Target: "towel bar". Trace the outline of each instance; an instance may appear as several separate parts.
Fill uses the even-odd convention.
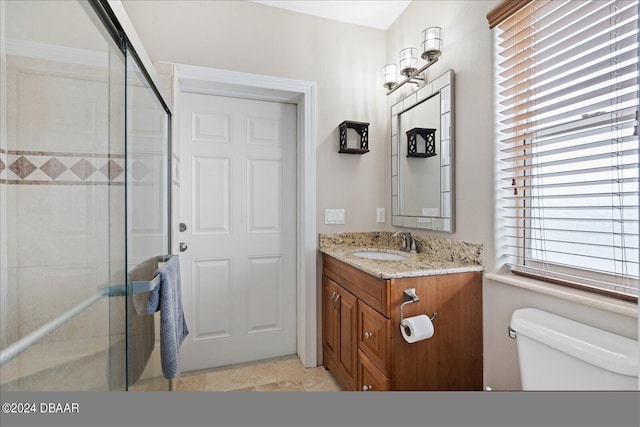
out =
[[[152,277],[150,280],[129,280],[130,289],[133,294],[137,294],[151,291],[160,284],[160,275]],[[143,265],[150,261],[154,261],[156,264],[152,270],[151,274],[154,274],[157,269],[157,264],[165,262],[170,259],[171,255],[159,255],[161,256],[156,256],[140,264],[133,269],[129,275],[130,278],[134,276],[133,274],[139,266]]]
[[[152,291],[160,282],[160,276],[156,276],[148,281],[130,281],[129,284],[132,294],[138,294]],[[105,296],[112,297],[121,296],[125,296],[127,293],[127,285],[121,284],[115,285],[109,285],[102,289],[101,293]]]
[[[107,286],[102,288],[94,295],[28,334],[4,348],[0,352],[0,367],[3,366],[46,336],[66,323],[70,320],[90,307],[104,297],[125,296],[127,293],[127,285],[120,284]],[[130,281],[132,293],[139,293],[148,292],[152,290],[160,283],[160,276],[156,276],[148,281]],[[155,257],[156,262],[166,262],[171,255],[163,255]]]
[[[160,282],[160,276],[156,276],[149,281],[134,281],[129,283],[131,287],[133,294],[137,294],[145,292],[149,292],[153,290]]]

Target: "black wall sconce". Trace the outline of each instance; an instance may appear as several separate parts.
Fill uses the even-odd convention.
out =
[[[428,128],[414,128],[406,132],[407,136],[407,157],[411,157],[428,158],[436,155],[435,142],[435,133],[436,129]],[[419,151],[419,143],[418,136],[424,141],[424,151]]]
[[[350,121],[344,121],[339,125],[340,141],[340,146],[339,153],[358,154],[363,154],[369,152],[368,145],[368,129],[369,123]],[[352,129],[356,131],[360,137],[359,148],[349,148],[347,145],[347,133],[348,129]]]

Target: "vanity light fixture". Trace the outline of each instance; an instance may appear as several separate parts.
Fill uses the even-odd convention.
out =
[[[426,64],[419,68],[418,67],[417,48],[410,47],[400,50],[400,56],[399,69],[397,64],[388,64],[383,67],[383,86],[388,90],[387,95],[391,94],[400,87],[409,82],[419,85],[425,81],[425,76],[420,74],[436,62],[441,54],[442,42],[442,28],[438,27],[431,27],[426,29],[422,33],[423,37],[421,58],[427,60]],[[402,75],[404,79],[400,81]]]

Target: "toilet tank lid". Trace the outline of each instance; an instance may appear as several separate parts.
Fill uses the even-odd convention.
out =
[[[537,341],[589,363],[610,371],[625,375],[638,377],[638,341],[609,332],[550,313],[541,310],[530,308],[524,308],[513,311],[510,325],[517,335],[522,335]]]

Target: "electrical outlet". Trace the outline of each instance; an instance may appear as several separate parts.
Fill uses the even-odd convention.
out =
[[[377,208],[377,223],[384,223],[385,221],[385,208]]]

